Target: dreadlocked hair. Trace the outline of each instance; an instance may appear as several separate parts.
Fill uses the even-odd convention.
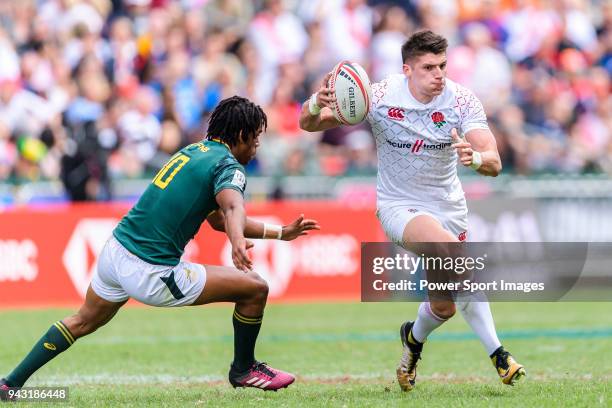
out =
[[[238,96],[232,96],[232,97],[222,100],[214,110],[209,120],[209,124],[207,132],[206,139],[219,139],[232,147],[238,144],[242,134],[242,141],[246,141],[249,135],[254,135],[258,131],[260,127],[265,131],[267,127],[267,117],[260,106],[255,104],[248,99]]]

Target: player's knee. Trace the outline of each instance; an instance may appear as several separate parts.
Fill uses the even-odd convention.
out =
[[[268,297],[269,287],[266,281],[257,274],[255,273],[251,273],[249,274],[252,299],[255,303],[265,303]]]
[[[432,302],[430,305],[433,313],[437,316],[442,319],[449,319],[455,315],[456,311],[456,305],[452,302]]]

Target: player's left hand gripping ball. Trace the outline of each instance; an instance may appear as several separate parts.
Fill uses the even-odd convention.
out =
[[[319,230],[320,226],[316,220],[308,219],[304,219],[304,215],[302,213],[298,218],[291,223],[285,226],[283,226],[281,239],[286,241],[290,241],[304,235],[308,235],[307,231],[312,230]]]
[[[451,131],[452,143],[453,141],[452,147],[456,149],[460,161],[463,165],[467,167],[472,165],[474,152],[470,143],[466,140],[459,137],[457,130],[454,127]]]

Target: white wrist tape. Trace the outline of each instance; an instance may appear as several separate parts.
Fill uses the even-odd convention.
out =
[[[474,150],[472,158],[472,164],[469,166],[473,169],[476,170],[480,168],[482,164],[482,157],[480,153]]]
[[[282,237],[282,226],[280,225],[273,224],[263,223],[263,233],[262,238],[265,239],[279,239],[279,241]],[[268,236],[270,232],[272,236]]]
[[[316,116],[320,113],[321,109],[317,104],[317,98],[318,92],[315,93],[310,96],[309,101],[309,112],[312,116]]]

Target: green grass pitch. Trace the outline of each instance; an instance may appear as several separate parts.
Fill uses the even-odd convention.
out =
[[[66,385],[71,389],[68,403],[32,403],[31,406],[171,406],[323,406],[426,406],[430,407],[485,406],[539,407],[544,406],[612,406],[612,303],[494,303],[492,307],[502,342],[527,369],[528,377],[514,388],[502,385],[482,347],[459,315],[436,331],[425,346],[416,391],[402,394],[395,380],[395,368],[401,352],[398,329],[403,320],[414,317],[418,305],[406,303],[381,304],[338,303],[334,304],[316,304],[268,305],[257,349],[257,358],[297,375],[297,382],[288,389],[274,393],[251,389],[233,390],[226,380],[232,349],[231,307],[227,305],[172,309],[130,307],[121,311],[112,322],[87,338],[81,339],[70,349],[39,371],[27,385]],[[6,375],[51,324],[71,312],[63,309],[21,311],[11,310],[0,311],[0,375]]]

